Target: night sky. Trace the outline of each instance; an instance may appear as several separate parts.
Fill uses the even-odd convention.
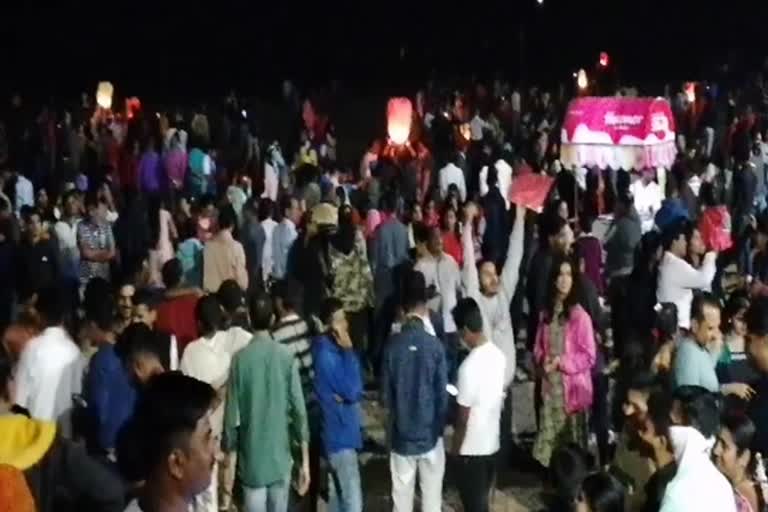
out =
[[[601,49],[609,52],[615,72],[624,80],[658,81],[693,79],[711,76],[722,63],[729,62],[732,69],[759,69],[768,49],[768,2],[761,0],[743,2],[671,0],[600,1],[556,0],[509,0],[502,2],[465,2],[461,8],[449,2],[315,2],[311,4],[286,0],[278,2],[203,2],[204,8],[186,4],[111,2],[109,15],[96,8],[71,7],[81,2],[59,2],[57,7],[10,7],[7,0],[0,8],[0,46],[4,71],[0,76],[0,92],[19,89],[37,94],[62,96],[93,88],[95,81],[106,78],[139,95],[198,95],[221,93],[232,86],[254,93],[274,92],[283,77],[289,76],[303,85],[317,85],[335,77],[361,90],[405,89],[429,76],[491,77],[498,72],[512,80],[553,82],[567,79],[576,68],[594,66]]]

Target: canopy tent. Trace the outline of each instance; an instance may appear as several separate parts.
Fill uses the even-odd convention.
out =
[[[645,168],[672,167],[677,151],[675,141],[675,125],[669,103],[663,98],[582,97],[574,100],[569,104],[561,133],[561,161],[568,168],[591,167],[629,170],[640,170]]]

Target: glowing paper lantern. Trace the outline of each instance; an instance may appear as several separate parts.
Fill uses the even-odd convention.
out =
[[[126,106],[126,114],[128,119],[133,119],[138,113],[141,109],[141,103],[138,97],[132,97],[125,100]]]
[[[387,129],[390,140],[395,144],[400,145],[404,144],[408,139],[410,134],[412,117],[412,105],[410,100],[406,98],[391,98],[388,103],[387,110]]]
[[[96,94],[96,100],[98,105],[103,109],[107,110],[111,108],[112,104],[112,99],[114,90],[113,85],[109,82],[99,82]]]
[[[601,52],[599,58],[599,63],[601,67],[607,67],[609,64],[609,56],[607,52]]]
[[[581,89],[586,89],[588,85],[588,78],[584,69],[580,69],[577,74],[577,86]]]

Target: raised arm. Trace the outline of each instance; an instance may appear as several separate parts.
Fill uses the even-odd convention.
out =
[[[462,283],[464,287],[465,294],[470,297],[477,297],[480,293],[479,278],[475,258],[473,239],[473,222],[477,215],[477,207],[472,203],[465,205],[464,214],[465,222],[463,227],[462,238],[462,244],[464,259],[462,271]]]
[[[502,270],[501,279],[503,290],[506,296],[507,300],[511,301],[515,293],[519,278],[519,270],[523,255],[524,241],[524,235],[525,207],[518,205],[516,207],[516,216],[513,229],[510,235],[508,251],[506,259]]]

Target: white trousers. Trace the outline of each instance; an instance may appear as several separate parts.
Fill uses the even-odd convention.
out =
[[[412,512],[416,479],[418,474],[422,503],[421,512],[440,512],[442,503],[442,489],[446,457],[442,438],[439,438],[434,448],[428,452],[419,455],[405,456],[390,452],[390,467],[392,483],[393,512]]]

